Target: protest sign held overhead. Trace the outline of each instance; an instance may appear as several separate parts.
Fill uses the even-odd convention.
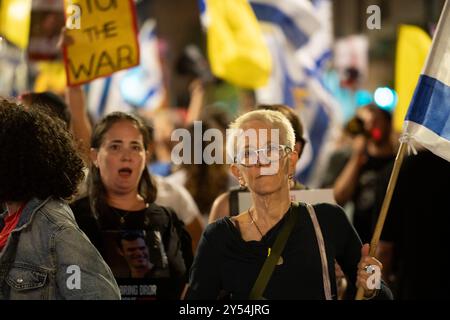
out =
[[[79,28],[68,28],[67,33],[73,40],[73,44],[66,46],[64,52],[68,85],[77,85],[85,83],[97,78],[108,76],[117,71],[133,67],[139,64],[139,46],[137,36],[137,28],[134,4],[132,0],[65,0],[66,14],[71,14],[73,6],[79,7]]]
[[[30,24],[29,41],[27,50],[28,58],[33,61],[48,60],[57,60],[60,56],[60,51],[57,45],[61,28],[64,26],[64,8],[62,2],[51,0],[33,0],[31,10]]]

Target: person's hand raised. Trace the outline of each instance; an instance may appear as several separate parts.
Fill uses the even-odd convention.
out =
[[[57,46],[61,50],[65,47],[69,46],[74,44],[74,39],[68,34],[66,26],[65,28],[64,26],[61,30]]]

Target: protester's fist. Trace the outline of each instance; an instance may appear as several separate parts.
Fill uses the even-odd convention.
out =
[[[60,50],[64,47],[74,44],[74,39],[68,34],[66,26],[65,28],[64,26],[61,30],[57,46]]]
[[[357,276],[357,280],[356,284],[358,288],[361,287],[364,289],[364,297],[371,297],[376,293],[376,288],[373,288],[372,283],[373,278],[369,279],[374,273],[377,278],[373,280],[377,281],[381,281],[381,272],[383,267],[380,261],[373,257],[369,255],[370,248],[369,244],[364,244],[361,249],[361,259],[358,265]]]

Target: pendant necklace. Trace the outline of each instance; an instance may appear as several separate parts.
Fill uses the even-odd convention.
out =
[[[129,211],[113,208],[112,206],[113,211],[119,216],[119,221],[122,226],[125,222],[125,216],[131,212]],[[147,215],[145,215],[144,221],[144,225],[147,226],[150,224],[150,221]],[[147,202],[145,205],[145,208],[148,208],[149,206],[149,204]],[[119,212],[122,211],[123,211],[123,213]]]
[[[121,213],[116,209],[114,209],[114,211],[119,217],[119,221],[122,226],[125,222],[125,216],[128,212]]]
[[[252,221],[252,224],[254,224],[258,232],[261,236],[261,240],[265,243],[268,248],[267,258],[268,257],[269,257],[271,253],[271,247],[266,244],[263,238],[264,236],[257,224],[252,215],[250,211],[250,209],[248,209],[248,213]],[[284,262],[284,260],[281,254],[278,260],[277,265],[282,265]]]

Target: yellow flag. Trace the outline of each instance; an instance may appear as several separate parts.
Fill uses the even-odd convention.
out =
[[[242,88],[254,89],[265,85],[268,81],[271,71],[272,64],[270,53],[265,43],[257,20],[247,0],[207,0],[206,3],[208,20],[207,31],[208,56],[212,71],[214,75]]]
[[[50,91],[62,94],[66,86],[66,74],[64,64],[61,62],[42,62],[38,64],[38,68],[39,72],[34,85],[34,92],[41,92]]]
[[[432,42],[430,36],[419,27],[408,25],[401,25],[399,31],[397,46],[395,73],[395,88],[398,94],[398,103],[394,112],[394,127],[399,133],[402,129],[405,117],[417,83],[420,75],[425,63]]]
[[[28,41],[30,24],[31,0],[0,0],[0,35],[3,36],[20,48],[23,49],[28,45]]]

